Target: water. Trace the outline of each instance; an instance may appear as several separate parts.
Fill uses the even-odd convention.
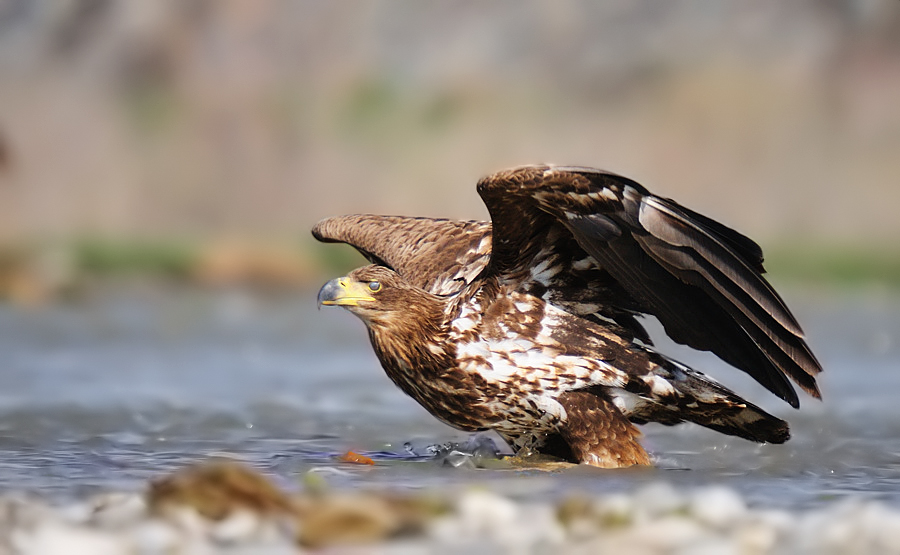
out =
[[[211,293],[152,287],[108,291],[64,304],[31,310],[0,306],[0,491],[25,490],[56,498],[70,498],[102,489],[141,490],[148,479],[212,455],[234,457],[269,470],[285,487],[298,488],[307,472],[317,473],[335,487],[438,489],[477,484],[516,497],[558,497],[574,492],[602,493],[662,480],[684,487],[718,482],[741,490],[751,504],[798,509],[854,495],[900,505],[900,299],[876,293],[838,298],[799,292],[788,296],[826,370],[821,379],[825,403],[802,397],[800,411],[794,410],[712,356],[662,342],[663,349],[714,376],[792,424],[793,439],[783,446],[757,445],[688,425],[673,428],[645,425],[645,444],[658,459],[659,468],[606,471],[579,466],[564,471],[458,468],[430,456],[429,445],[466,441],[469,436],[440,424],[390,384],[370,350],[362,323],[339,309],[315,311],[314,294],[264,297],[237,291]],[[336,456],[350,449],[372,456],[379,464],[373,467],[337,463]]]

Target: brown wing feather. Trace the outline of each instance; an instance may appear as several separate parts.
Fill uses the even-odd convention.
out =
[[[636,300],[642,311],[655,315],[675,341],[703,350],[709,350],[749,374],[795,407],[799,402],[786,374],[814,397],[820,397],[814,378],[822,369],[804,340],[800,327],[780,297],[762,276],[762,251],[756,243],[734,230],[651,193],[635,182],[613,174],[586,168],[557,168],[536,166],[504,171],[479,181],[478,190],[491,214],[494,232],[494,248],[487,271],[502,276],[521,276],[525,268],[533,266],[542,253],[553,252],[557,262],[561,259],[578,260],[588,254]],[[559,225],[565,228],[581,248],[566,247],[566,253],[546,246],[549,236],[558,234]]]
[[[434,294],[445,295],[454,293],[477,276],[486,266],[491,250],[491,224],[486,222],[463,221],[395,216],[349,215],[323,219],[312,229],[313,237],[324,242],[340,242],[350,244],[363,254],[370,262],[392,268],[413,285]]]

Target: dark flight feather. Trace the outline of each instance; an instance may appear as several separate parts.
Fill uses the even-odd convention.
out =
[[[788,308],[762,275],[762,251],[754,242],[739,233],[661,197],[657,197],[631,180],[594,169],[535,167],[492,175],[479,183],[479,191],[493,217],[495,244],[520,252],[528,252],[521,243],[541,241],[541,229],[525,230],[515,222],[541,220],[535,211],[551,214],[571,231],[581,247],[601,264],[643,307],[644,311],[657,317],[673,340],[698,349],[709,350],[747,373],[795,407],[800,403],[785,374],[814,397],[820,397],[814,378],[821,368],[803,339],[802,331]],[[527,263],[495,248],[495,255],[506,267]],[[506,233],[519,239],[504,240]],[[504,225],[498,225],[496,216],[503,218]]]

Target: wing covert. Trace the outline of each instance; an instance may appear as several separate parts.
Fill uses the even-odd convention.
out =
[[[355,247],[369,262],[392,268],[411,283],[431,293],[442,295],[452,294],[474,279],[486,267],[491,251],[491,224],[487,222],[449,220],[414,217],[366,215],[348,215],[328,218],[317,223],[312,230],[313,236],[321,242],[345,243]]]
[[[763,276],[762,251],[751,239],[709,218],[685,208],[671,200],[655,196],[632,180],[595,169],[534,166],[500,172],[479,181],[478,190],[491,214],[495,244],[487,271],[502,278],[528,279],[527,269],[548,256],[563,227],[580,247],[553,253],[558,263],[559,258],[578,259],[588,255],[624,289],[639,311],[655,315],[673,340],[701,350],[708,350],[754,377],[760,383],[795,407],[800,403],[787,375],[814,397],[820,397],[814,376],[822,369],[804,340],[803,332],[786,305]]]

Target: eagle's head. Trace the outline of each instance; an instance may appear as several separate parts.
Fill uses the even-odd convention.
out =
[[[317,298],[319,306],[341,306],[361,318],[370,328],[375,327],[398,326],[406,320],[414,319],[418,315],[435,316],[435,310],[442,313],[442,304],[440,298],[430,294],[412,285],[396,272],[386,267],[378,265],[371,265],[356,269],[345,276],[328,281],[320,290]]]

